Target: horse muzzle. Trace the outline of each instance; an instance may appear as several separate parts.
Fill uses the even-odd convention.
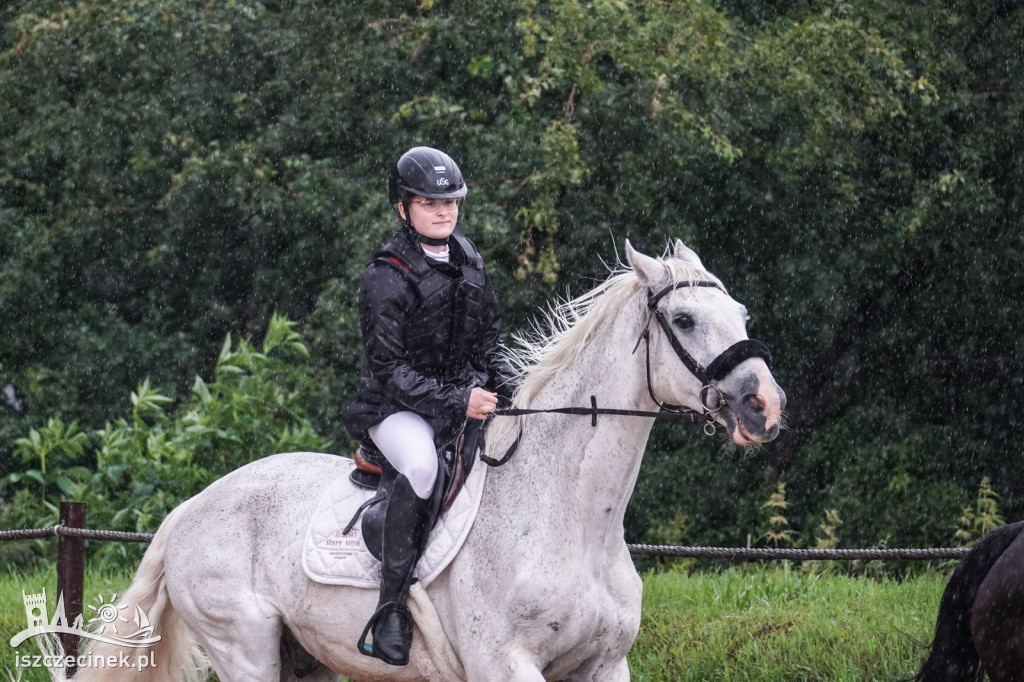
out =
[[[735,444],[746,446],[773,441],[778,436],[786,403],[786,395],[774,379],[764,362],[755,361],[750,363],[751,367],[738,367],[714,387],[724,403],[713,414],[724,423]]]

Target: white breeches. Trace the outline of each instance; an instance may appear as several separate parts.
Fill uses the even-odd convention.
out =
[[[428,498],[433,490],[438,471],[438,457],[434,442],[434,430],[422,417],[412,412],[404,411],[390,415],[378,424],[368,429],[369,434],[375,445],[394,468],[408,479],[416,495],[422,499]]]

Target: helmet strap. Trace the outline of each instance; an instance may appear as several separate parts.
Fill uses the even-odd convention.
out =
[[[395,212],[399,220],[400,225],[411,232],[416,234],[416,232],[411,223],[411,218],[410,203],[408,197],[402,197],[399,201],[394,207]]]
[[[438,238],[433,238],[427,237],[417,232],[415,234],[418,241],[432,246],[443,246],[447,245],[449,241],[448,237],[442,239]]]

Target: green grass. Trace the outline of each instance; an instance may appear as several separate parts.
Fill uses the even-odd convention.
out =
[[[748,565],[716,571],[650,573],[645,575],[642,629],[630,655],[631,678],[638,682],[679,682],[703,680],[753,681],[854,680],[894,680],[911,677],[925,655],[915,642],[929,642],[938,604],[948,574],[938,571],[924,571],[901,580],[833,575],[810,576],[784,565],[760,566]],[[51,616],[56,602],[55,574],[52,569],[35,573],[0,573],[0,672],[13,664],[17,651],[9,646],[10,638],[25,627],[22,591],[36,593],[46,588]],[[129,583],[129,575],[89,571],[85,592],[86,604],[96,604],[101,594],[106,602]],[[38,671],[25,669],[22,680],[29,681],[49,679]]]
[[[671,572],[645,576],[642,627],[629,659],[634,680],[649,682],[682,682],[690,680],[768,681],[825,680],[895,680],[912,676],[925,655],[918,643],[930,641],[938,605],[948,575],[931,570],[901,580],[831,575],[812,576],[786,566],[766,568],[747,566],[719,572]]]

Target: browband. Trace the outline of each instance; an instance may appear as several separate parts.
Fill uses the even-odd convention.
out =
[[[663,297],[675,289],[687,287],[699,287],[716,288],[727,294],[728,293],[720,283],[708,280],[701,280],[693,281],[683,280],[665,287],[656,294],[649,291],[647,306],[652,310]]]

